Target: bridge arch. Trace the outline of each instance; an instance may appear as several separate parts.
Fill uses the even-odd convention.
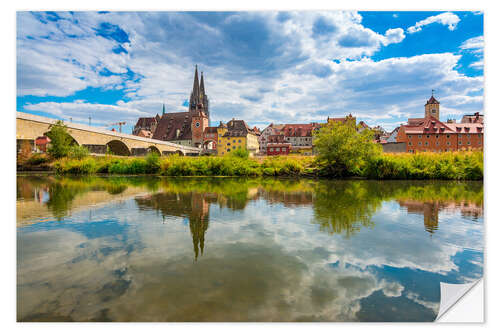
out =
[[[180,150],[176,150],[175,153],[176,154],[180,156],[184,156],[184,152],[183,152]]]
[[[110,140],[106,145],[109,150],[112,153],[116,155],[125,156],[130,156],[131,152],[128,146],[123,142],[119,140]]]
[[[161,153],[159,149],[155,146],[152,146],[148,147],[148,152],[157,154],[161,156]]]

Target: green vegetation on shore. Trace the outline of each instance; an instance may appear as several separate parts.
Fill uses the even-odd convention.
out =
[[[410,154],[381,154],[371,159],[362,167],[353,172],[341,176],[329,174],[329,169],[315,157],[278,157],[242,158],[233,156],[223,157],[208,156],[192,157],[174,156],[162,157],[152,154],[142,157],[121,158],[112,156],[98,157],[90,156],[80,159],[66,157],[55,161],[51,163],[51,168],[59,174],[146,174],[151,174],[167,176],[245,176],[320,177],[336,178],[347,177],[362,177],[370,179],[434,179],[457,180],[483,180],[483,152],[469,152],[424,153]]]

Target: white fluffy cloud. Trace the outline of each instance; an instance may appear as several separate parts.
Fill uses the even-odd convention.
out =
[[[388,45],[403,42],[406,33],[400,28],[390,28],[383,35],[363,26],[361,15],[355,12],[258,12],[216,15],[205,21],[191,13],[75,13],[76,17],[68,14],[55,22],[38,18],[29,13],[18,13],[18,96],[69,96],[88,87],[124,91],[126,99],[113,104],[117,108],[111,115],[91,101],[84,103],[69,102],[58,106],[56,102],[30,104],[24,109],[47,112],[60,116],[88,119],[88,113],[101,124],[117,118],[133,122],[135,115],[153,115],[160,112],[164,102],[168,112],[184,110],[182,103],[189,98],[195,62],[204,71],[206,89],[210,99],[212,120],[228,120],[234,117],[244,119],[253,125],[265,126],[270,122],[324,121],[327,116],[343,116],[348,111],[373,125],[381,124],[389,129],[404,121],[406,116],[418,116],[431,89],[437,89],[439,95],[467,96],[482,89],[482,77],[471,78],[459,74],[455,68],[460,57],[449,53],[416,56],[375,61],[368,58]],[[102,22],[120,27],[128,36],[128,41],[121,42],[95,34]],[[482,111],[482,100],[475,99],[466,104],[448,106],[454,113]],[[417,23],[416,28],[435,22],[455,27],[452,13],[444,13]],[[113,53],[120,46],[125,52]]]
[[[423,20],[417,22],[415,25],[408,28],[407,31],[411,34],[422,30],[423,27],[433,23],[438,23],[447,26],[449,30],[455,30],[456,26],[460,22],[460,18],[456,15],[450,12],[446,12],[441,14],[429,17]]]

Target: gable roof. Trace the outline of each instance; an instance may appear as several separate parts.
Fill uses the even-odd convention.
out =
[[[312,131],[317,128],[318,128],[318,124],[315,124],[311,123],[309,124],[287,124],[283,127],[282,131],[285,136],[292,137],[308,137],[312,136]]]
[[[433,117],[429,116],[430,117],[418,119],[420,118],[413,119],[418,121],[411,123],[409,118],[409,125],[402,125],[401,128],[404,128],[404,132],[407,134],[430,134],[451,133],[455,133],[454,129],[449,125],[454,125],[449,123],[444,123]]]
[[[177,112],[175,113],[167,113],[162,116],[159,122],[153,135],[153,139],[169,141],[176,140],[192,140],[191,123],[193,114],[189,112]],[[177,136],[177,130],[179,130],[179,136]]]
[[[140,127],[142,128],[147,127],[151,127],[151,125],[157,122],[157,121],[156,117],[140,117],[137,122],[135,126],[136,127]]]
[[[248,126],[244,120],[235,120],[233,119],[227,123],[227,132],[222,136],[227,137],[243,137],[250,133],[255,134],[252,129]]]

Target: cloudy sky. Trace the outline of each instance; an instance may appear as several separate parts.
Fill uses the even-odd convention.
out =
[[[184,111],[191,91],[195,63],[204,72],[206,89],[210,102],[212,124],[238,117],[261,128],[271,123],[325,122],[327,116],[338,117],[350,113],[371,125],[380,125],[389,130],[411,117],[421,116],[432,88],[441,104],[441,119],[458,118],[465,114],[483,110],[483,14],[479,12],[356,12],[326,11],[279,12],[17,12],[17,110],[86,124],[90,115],[93,125],[105,126],[118,121],[127,121],[126,131],[130,131],[137,118],[160,113],[164,102],[167,112]]]

